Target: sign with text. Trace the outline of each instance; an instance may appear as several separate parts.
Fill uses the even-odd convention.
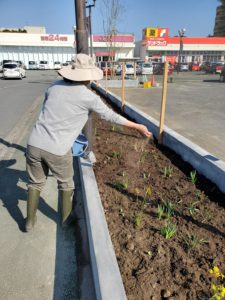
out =
[[[145,41],[145,45],[148,46],[167,46],[167,40],[165,39],[161,39],[157,38],[159,39],[155,38],[157,39],[149,39]]]
[[[48,34],[50,35],[45,35],[41,36],[41,41],[66,41],[68,40],[67,36],[63,36],[56,34]]]
[[[143,30],[143,40],[151,38],[164,38],[168,37],[168,28],[146,28],[144,29]]]

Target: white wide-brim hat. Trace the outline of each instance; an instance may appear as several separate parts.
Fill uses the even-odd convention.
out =
[[[72,64],[64,67],[58,71],[59,75],[60,75],[64,78],[68,79],[72,81],[86,81],[99,80],[103,78],[103,74],[102,70],[96,67],[92,58],[86,54],[80,53],[75,56]]]

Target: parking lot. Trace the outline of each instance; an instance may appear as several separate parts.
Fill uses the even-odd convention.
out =
[[[205,74],[202,72],[182,72],[178,74],[173,72],[172,79],[172,83],[168,83],[165,122],[166,125],[211,153],[215,156],[225,161],[225,95],[225,83],[219,81],[219,75]],[[137,88],[127,88],[125,92],[125,100],[159,121],[160,115],[162,92],[162,76],[156,76],[156,80],[159,84],[159,87],[145,88],[141,86]],[[121,88],[110,88],[111,91],[121,97]]]

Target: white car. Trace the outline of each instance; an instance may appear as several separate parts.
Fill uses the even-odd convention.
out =
[[[10,62],[12,63],[5,63],[3,66],[3,78],[17,78],[21,79],[26,77],[26,71],[15,62]]]
[[[29,61],[28,64],[28,69],[35,70],[39,69],[38,68],[38,66],[37,62],[33,61]]]
[[[125,67],[125,75],[134,75],[134,68],[132,64],[126,64]]]
[[[184,63],[180,64],[180,71],[185,71],[183,72],[189,71],[189,65]]]
[[[145,63],[143,64],[142,65],[141,70],[141,74],[144,75],[148,75],[148,74],[152,75],[153,73],[153,65],[149,63]]]
[[[49,67],[48,61],[40,61],[39,63],[39,67],[38,68],[42,70],[46,70],[50,68]]]
[[[60,62],[59,61],[55,61],[54,64],[54,69],[57,70],[61,69],[61,67],[62,67]]]

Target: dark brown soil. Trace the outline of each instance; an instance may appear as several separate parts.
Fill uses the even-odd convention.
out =
[[[160,147],[154,142],[144,138],[136,131],[116,126],[106,122],[94,115],[93,119],[94,142],[93,140],[94,150],[97,160],[94,169],[110,233],[127,295],[128,300],[171,299],[208,299],[212,296],[209,269],[215,265],[225,272],[225,196],[209,181],[197,173],[197,183],[192,183],[190,179],[191,166],[181,160],[179,156],[164,147]],[[161,230],[165,223],[176,225],[176,233],[170,238],[166,238],[162,235]],[[166,217],[166,212],[160,219],[158,215],[158,205],[164,206],[165,211],[172,207],[171,216]]]

